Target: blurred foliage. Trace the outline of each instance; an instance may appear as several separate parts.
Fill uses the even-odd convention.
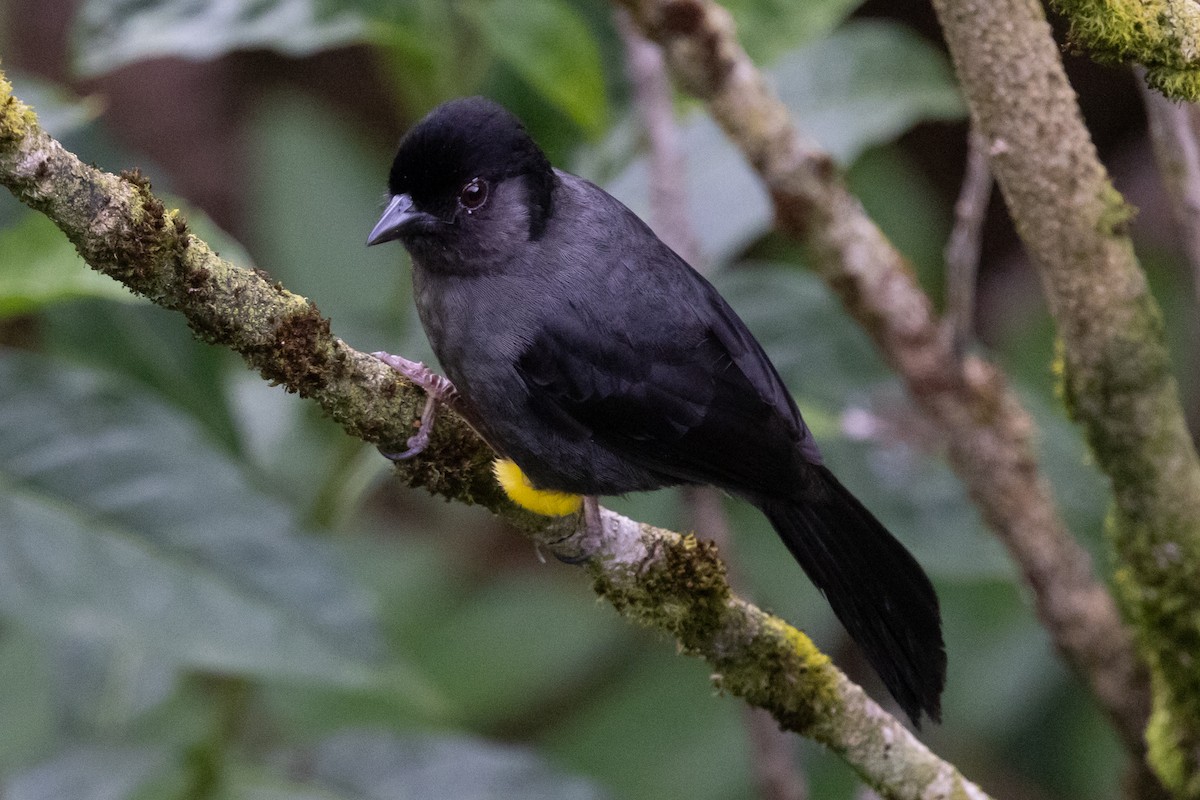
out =
[[[75,27],[77,66],[82,74],[101,74],[141,60],[162,56],[176,56],[194,59],[212,59],[237,50],[272,49],[288,55],[301,56],[363,40],[366,32],[365,20],[354,8],[340,8],[337,4],[318,0],[219,0],[212,2],[189,0],[152,1],[142,0],[88,0],[81,5]]]
[[[184,798],[736,798],[752,794],[753,756],[737,701],[711,693],[706,668],[600,606],[576,568],[551,563],[479,512],[397,487],[377,453],[346,436],[309,405],[252,375],[231,354],[194,342],[182,321],[83,268],[70,246],[40,216],[0,203],[0,341],[21,346],[0,350],[0,694],[0,794],[8,800]],[[987,531],[887,369],[824,285],[803,269],[803,253],[769,234],[770,208],[754,177],[708,119],[681,99],[690,211],[718,285],[768,348],[841,477],[925,563],[941,594],[951,663],[944,722],[923,737],[984,785],[1019,787],[1014,795],[1115,798],[1120,763],[1112,732],[1054,655],[1002,549]],[[367,45],[405,118],[456,94],[487,92],[520,113],[555,161],[602,183],[644,213],[646,170],[607,4],[585,0],[83,0],[73,27],[77,73],[93,76],[161,55],[207,60],[244,49],[301,55],[354,44]],[[276,91],[258,98],[241,131],[254,169],[238,176],[245,198],[245,249],[188,209],[193,228],[239,264],[256,263],[317,303],[351,345],[431,358],[413,311],[399,247],[365,250],[363,240],[378,212],[390,156],[314,95]],[[852,186],[937,298],[950,206],[893,142],[915,124],[960,118],[963,112],[946,59],[928,42],[889,22],[844,22],[856,0],[736,0],[730,4],[742,37],[805,129],[846,166]],[[997,343],[996,358],[1012,372],[1037,421],[1042,458],[1073,530],[1096,549],[1106,503],[1103,483],[1050,392],[1051,327],[1038,318]],[[758,513],[730,502],[736,540],[728,547],[746,594],[807,629],[879,697],[886,697],[852,655],[840,627]],[[96,124],[97,104],[16,74],[17,94],[36,104],[48,127],[117,171],[142,163]],[[796,746],[814,798],[850,798],[858,791],[847,767],[809,743]],[[639,518],[680,529],[688,516],[677,494],[664,492],[615,499],[612,505]],[[1195,342],[1194,309],[1167,304],[1174,344]],[[1187,292],[1169,264],[1151,274],[1157,291],[1177,299]],[[353,93],[360,76],[344,75],[344,91]]]

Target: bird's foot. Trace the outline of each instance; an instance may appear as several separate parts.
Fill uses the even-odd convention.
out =
[[[576,554],[570,555],[554,551],[555,556],[560,562],[570,565],[579,565],[588,562],[595,554],[595,544],[603,534],[600,512],[599,497],[585,494],[582,498],[583,532],[583,545]]]
[[[429,443],[438,404],[443,403],[452,404],[457,398],[457,390],[448,379],[435,373],[422,363],[385,352],[381,351],[370,354],[386,364],[423,389],[428,396],[421,415],[417,433],[406,441],[407,449],[398,453],[381,452],[388,460],[397,461],[409,459],[421,453]]]

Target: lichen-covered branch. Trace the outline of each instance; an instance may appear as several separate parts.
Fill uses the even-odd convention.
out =
[[[815,739],[839,754],[882,794],[891,798],[987,797],[949,764],[932,755],[903,725],[876,705],[829,662],[803,633],[732,594],[714,547],[603,511],[600,529],[591,531],[576,517],[553,519],[535,516],[510,504],[491,476],[491,451],[459,417],[442,416],[426,454],[397,468],[404,481],[459,501],[481,504],[501,515],[545,549],[588,567],[600,592],[627,618],[674,635],[686,652],[707,659],[720,688],[770,712],[782,726]],[[139,174],[112,175],[82,163],[39,127],[34,112],[13,96],[11,86],[0,73],[0,182],[24,203],[44,213],[62,229],[90,266],[123,282],[130,289],[184,315],[198,336],[237,351],[266,378],[315,401],[352,436],[389,446],[406,440],[425,400],[421,391],[397,378],[395,371],[337,339],[313,304],[274,283],[263,273],[240,268],[216,256],[203,241],[190,234],[179,212],[166,210]]]
[[[1145,66],[1147,83],[1171,99],[1195,101],[1200,99],[1200,5],[1193,0],[1055,0],[1054,5],[1070,20],[1069,43],[1083,48],[1099,62],[1112,64],[1133,62]]]
[[[958,358],[950,336],[905,261],[849,193],[829,156],[801,137],[783,106],[738,43],[729,12],[708,0],[618,0],[633,13],[640,27],[664,48],[674,77],[690,92],[707,101],[711,113],[762,178],[773,198],[779,229],[809,244],[820,271],[904,381],[920,408],[947,437],[950,461],[988,522],[1007,547],[1033,591],[1038,615],[1067,661],[1082,675],[1132,754],[1143,753],[1141,734],[1149,709],[1149,694],[1129,635],[1106,588],[1094,576],[1089,556],[1070,535],[1039,472],[1031,443],[1032,422],[999,370],[979,357]]]
[[[1185,422],[1163,337],[1160,314],[1125,231],[1133,212],[1111,185],[1086,128],[1040,4],[1034,0],[934,0],[977,127],[991,143],[992,168],[1018,230],[1037,267],[1061,341],[1063,391],[1070,413],[1082,426],[1099,466],[1112,480],[1115,502],[1109,525],[1115,555],[1118,592],[1151,670],[1154,709],[1148,736],[1152,764],[1169,789],[1181,796],[1200,797],[1200,578],[1200,463]]]

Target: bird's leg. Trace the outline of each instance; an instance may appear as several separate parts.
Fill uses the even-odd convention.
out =
[[[585,528],[590,538],[596,539],[600,537],[602,533],[602,526],[600,512],[599,498],[594,495],[585,495],[583,498],[583,511]]]
[[[602,532],[599,498],[593,495],[582,495],[582,531],[576,529],[561,539],[551,543],[552,547],[569,541],[574,554],[566,554],[553,549],[553,553],[560,562],[571,565],[580,565],[591,559],[599,549]]]
[[[387,458],[393,461],[404,460],[415,456],[422,452],[428,444],[432,430],[438,404],[443,403],[451,404],[457,399],[457,390],[448,379],[435,373],[422,363],[413,361],[382,351],[370,354],[386,364],[423,389],[428,396],[420,418],[420,425],[416,434],[407,440],[407,449],[399,453],[381,453]]]

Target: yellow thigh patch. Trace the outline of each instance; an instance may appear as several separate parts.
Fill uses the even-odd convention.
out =
[[[582,505],[582,495],[536,489],[514,461],[506,459],[497,459],[493,465],[493,471],[498,482],[510,499],[518,505],[537,514],[547,516],[566,516],[577,512]]]

